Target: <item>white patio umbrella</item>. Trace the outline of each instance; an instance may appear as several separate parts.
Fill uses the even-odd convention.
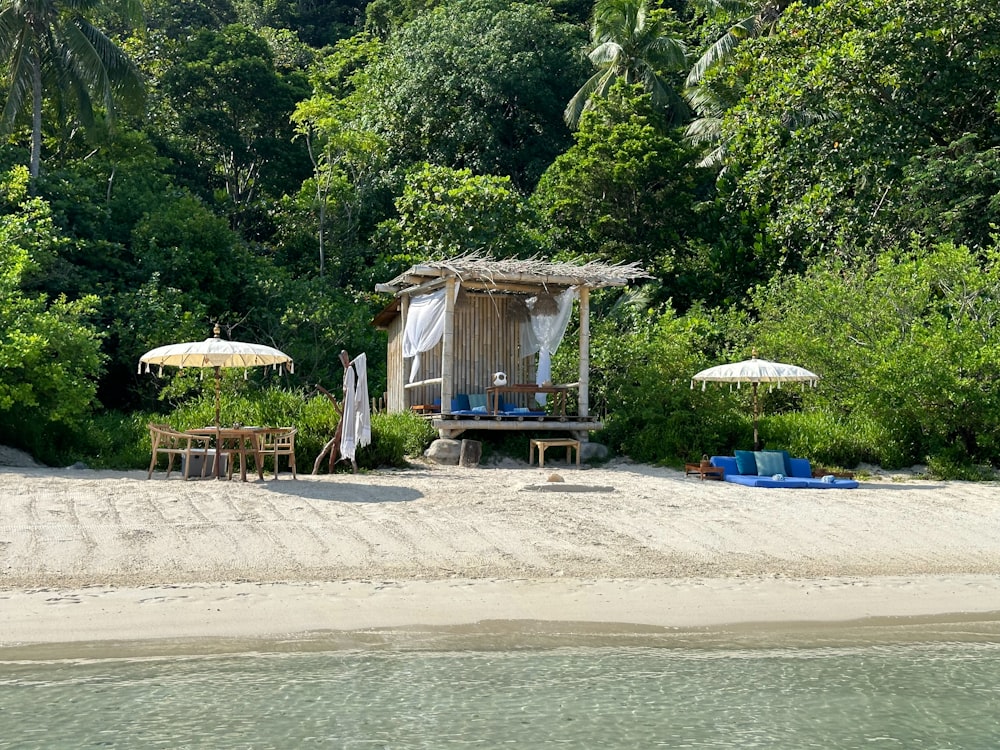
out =
[[[703,391],[707,382],[736,383],[738,388],[741,383],[752,383],[753,395],[753,417],[754,449],[758,450],[760,446],[758,431],[758,387],[760,383],[776,384],[780,388],[782,383],[790,382],[807,383],[814,387],[819,379],[818,375],[801,367],[757,358],[755,350],[751,359],[733,363],[720,365],[703,370],[692,377],[692,389],[696,381],[701,381]]]
[[[264,345],[220,339],[220,329],[217,324],[214,328],[214,336],[203,341],[179,343],[158,347],[140,356],[139,371],[150,372],[151,366],[175,366],[179,368],[213,368],[215,373],[215,426],[218,439],[221,430],[220,413],[220,393],[221,369],[271,366],[293,372],[294,366],[292,358],[275,348]],[[215,467],[218,473],[218,461]]]

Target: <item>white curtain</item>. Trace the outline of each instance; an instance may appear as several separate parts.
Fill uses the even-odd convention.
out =
[[[436,291],[413,298],[409,302],[402,343],[402,354],[404,358],[412,358],[412,362],[408,382],[414,382],[420,368],[420,354],[431,349],[440,342],[444,331],[446,304],[446,289]],[[460,285],[455,284],[456,296]]]
[[[345,371],[343,413],[341,417],[343,424],[341,435],[340,452],[341,456],[354,462],[357,449],[371,444],[371,421],[367,379],[367,362],[365,353],[361,353],[353,360]]]
[[[577,296],[577,288],[571,287],[556,296],[557,310],[550,314],[535,313],[534,308],[537,298],[529,298],[526,303],[531,313],[528,325],[522,325],[521,336],[522,354],[527,355],[538,353],[538,361],[536,375],[536,384],[540,385],[551,380],[551,357],[557,350],[564,336],[572,311],[573,303]],[[535,400],[540,404],[546,404],[546,393],[538,393]]]

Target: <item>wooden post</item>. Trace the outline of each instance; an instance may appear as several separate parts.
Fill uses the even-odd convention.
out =
[[[446,280],[445,294],[446,302],[444,328],[442,345],[441,378],[441,413],[451,413],[451,400],[455,393],[454,380],[455,338],[455,291],[456,281],[455,277],[451,276]]]
[[[400,378],[399,387],[401,394],[403,412],[409,411],[410,407],[410,396],[405,388],[408,378],[408,371],[406,367],[406,361],[402,354],[402,343],[407,321],[410,298],[409,294],[403,294],[400,299],[400,305],[401,325],[399,330],[400,344],[399,362],[400,366]]]
[[[332,402],[335,409],[341,418],[338,422],[333,438],[329,440],[315,460],[312,473],[317,474],[323,456],[329,456],[328,471],[332,474],[339,455],[339,449],[343,427],[343,407],[329,391],[317,384],[315,389],[329,398]],[[352,361],[346,350],[342,350],[338,356],[346,371]],[[358,471],[357,461],[352,459],[352,469],[355,475]]]
[[[481,461],[482,446],[482,442],[466,439],[461,440],[461,448],[459,465],[463,467],[477,467]]]
[[[589,287],[581,286],[579,290],[579,324],[580,328],[579,339],[579,389],[578,393],[579,413],[581,417],[589,416],[589,344],[590,340],[589,319]]]

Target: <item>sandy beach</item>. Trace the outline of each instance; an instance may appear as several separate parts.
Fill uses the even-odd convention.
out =
[[[0,646],[198,638],[293,638],[330,631],[453,626],[502,621],[665,628],[690,628],[742,623],[828,622],[887,617],[964,616],[1000,612],[1000,492],[997,483],[941,482],[876,474],[856,490],[767,490],[702,480],[671,470],[616,460],[601,468],[535,467],[511,460],[495,467],[466,468],[417,465],[410,469],[250,482],[182,479],[136,472],[0,467]]]

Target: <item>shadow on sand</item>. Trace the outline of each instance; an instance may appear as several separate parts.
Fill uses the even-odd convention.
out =
[[[354,503],[393,503],[414,501],[423,497],[422,493],[412,488],[359,484],[348,482],[320,482],[283,479],[279,480],[268,480],[257,485],[272,493],[305,499]]]

